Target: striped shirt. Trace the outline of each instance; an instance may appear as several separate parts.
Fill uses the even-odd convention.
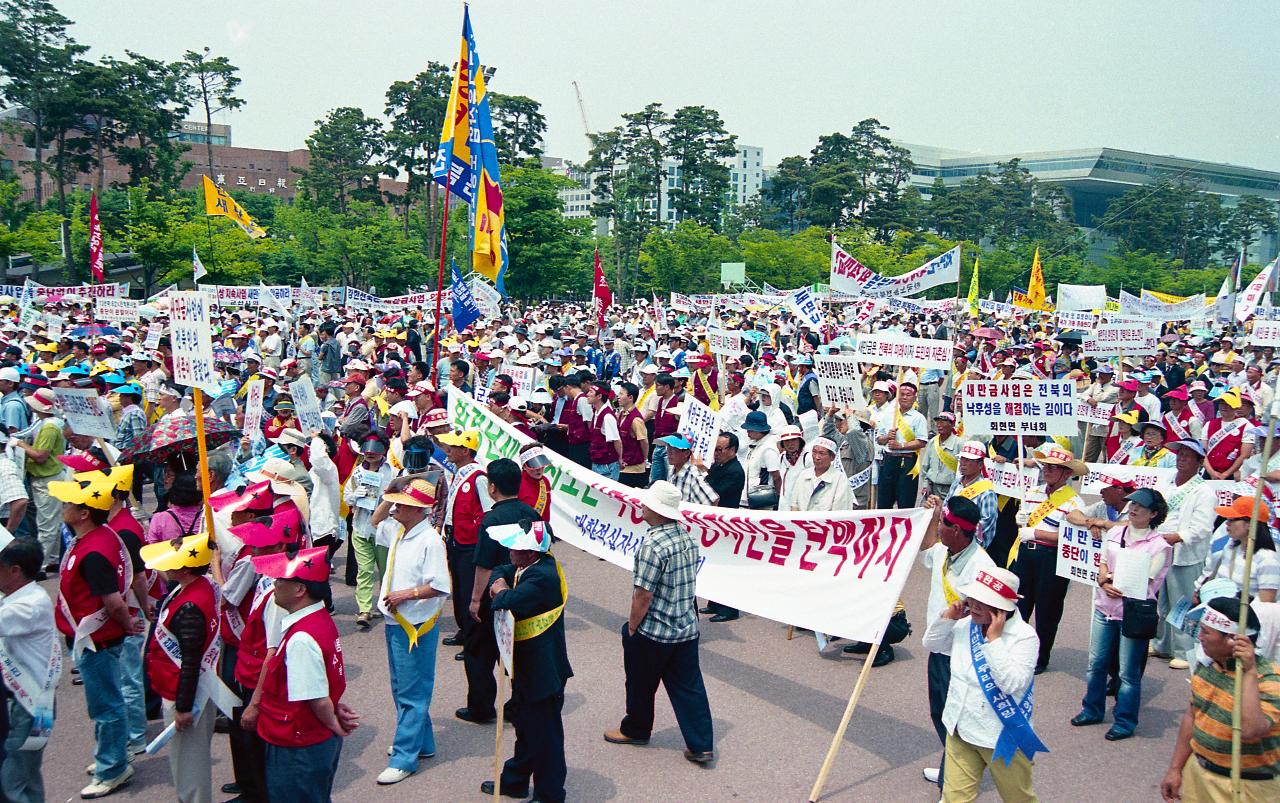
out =
[[[1195,754],[1220,767],[1229,767],[1231,763],[1231,730],[1234,683],[1234,671],[1222,671],[1216,664],[1201,665],[1196,668],[1192,683],[1193,730],[1190,747]],[[1264,738],[1242,743],[1242,770],[1270,770],[1274,773],[1280,772],[1280,675],[1272,662],[1259,655],[1257,662],[1259,697],[1263,715],[1271,722],[1271,728]]]

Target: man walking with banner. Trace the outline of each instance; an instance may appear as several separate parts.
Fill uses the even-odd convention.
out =
[[[941,723],[946,731],[945,770],[942,799],[948,803],[969,803],[977,798],[983,774],[989,770],[1000,797],[1007,803],[1035,803],[1037,799],[1032,787],[1032,760],[1036,752],[1048,752],[1032,728],[1034,674],[1039,646],[1035,631],[1022,619],[1017,610],[1019,579],[1011,571],[993,568],[978,571],[972,581],[956,589],[957,600],[942,611],[930,625],[922,642],[931,653],[949,651],[951,676]]]

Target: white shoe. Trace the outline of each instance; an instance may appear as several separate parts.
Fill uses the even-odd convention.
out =
[[[933,767],[923,769],[922,774],[925,780],[933,784],[937,784],[939,778],[940,772],[939,768],[931,768]]]
[[[1180,658],[1172,658],[1169,663],[1169,668],[1177,670],[1184,670],[1189,668],[1189,664],[1187,660]]]
[[[386,767],[377,777],[376,782],[379,785],[392,785],[404,780],[415,773],[411,771],[390,767]]]
[[[135,771],[132,765],[128,765],[123,773],[112,780],[106,781],[96,779],[81,790],[80,795],[81,799],[93,799],[105,797],[128,784],[133,778]]]

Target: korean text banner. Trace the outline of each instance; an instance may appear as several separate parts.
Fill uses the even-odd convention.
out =
[[[760,616],[833,635],[870,642],[879,640],[913,564],[931,514],[925,509],[838,512],[819,515],[726,509],[682,504],[681,510],[701,550],[696,593]],[[551,453],[547,475],[552,483],[552,525],[556,537],[629,572],[648,529],[642,520],[641,498],[632,490]],[[526,438],[467,397],[451,392],[449,406],[451,425],[480,430],[481,442],[478,457],[481,463],[501,457],[513,458]],[[630,581],[619,578],[620,605],[625,605]]]
[[[1071,436],[1078,433],[1076,414],[1076,396],[1073,380],[1003,381],[970,380],[964,383],[963,406],[963,417],[966,434],[1059,435]]]
[[[942,284],[958,282],[960,274],[960,250],[959,246],[933,259],[916,269],[902,275],[889,277],[878,274],[865,267],[837,245],[833,243],[831,266],[831,285],[833,290],[847,293],[851,295],[878,298],[907,297]]]
[[[865,406],[865,399],[862,389],[862,371],[858,359],[854,357],[818,354],[814,356],[815,368],[821,390],[821,398],[825,403],[843,407],[853,406],[858,407]]]
[[[1175,303],[1165,303],[1158,300],[1135,296],[1123,290],[1120,293],[1120,313],[1158,321],[1170,321],[1202,319],[1211,313],[1205,308],[1205,297],[1203,293],[1190,297]]]
[[[1142,323],[1111,323],[1098,325],[1082,339],[1082,350],[1085,355],[1096,357],[1107,357],[1118,356],[1126,353],[1140,355],[1154,353],[1159,343],[1159,332],[1153,330]]]
[[[865,334],[858,336],[855,353],[862,362],[881,365],[887,364],[946,370],[950,368],[953,345],[950,340],[927,339],[892,333],[877,334]]]

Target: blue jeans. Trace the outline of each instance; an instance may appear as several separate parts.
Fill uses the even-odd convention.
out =
[[[143,673],[143,653],[146,637],[145,633],[124,638],[120,658],[120,687],[128,731],[128,742],[130,749],[145,747],[147,726],[146,707]]]
[[[1121,635],[1121,620],[1108,620],[1095,609],[1092,617],[1086,693],[1082,701],[1082,713],[1091,718],[1102,718],[1105,713],[1107,683],[1112,654],[1118,649],[1120,683],[1114,710],[1114,728],[1123,733],[1132,733],[1136,728],[1141,699],[1142,660],[1149,641],[1131,639]]]
[[[651,457],[650,480],[650,485],[657,481],[668,479],[668,468],[666,460],[667,446],[665,443],[655,443]]]
[[[408,637],[403,628],[392,619],[388,619],[385,630],[391,691],[395,705],[396,723],[389,766],[411,772],[416,770],[419,756],[429,756],[436,752],[432,723],[429,712],[433,691],[439,628],[439,619],[429,631],[419,636],[415,647],[410,651]]]
[[[102,780],[113,780],[125,772],[128,766],[126,749],[128,738],[128,724],[120,682],[123,644],[107,648],[99,647],[97,651],[85,650],[76,663],[82,677],[88,715],[94,721],[95,741],[95,778]]]
[[[607,477],[615,481],[619,481],[621,465],[618,461],[607,464],[597,464],[593,463],[591,467],[592,472],[602,476]]]
[[[283,747],[267,743],[266,748],[266,761],[265,765],[269,800],[296,803],[328,803],[332,798],[332,789],[342,747],[343,739],[334,734],[322,743],[306,747]]]

